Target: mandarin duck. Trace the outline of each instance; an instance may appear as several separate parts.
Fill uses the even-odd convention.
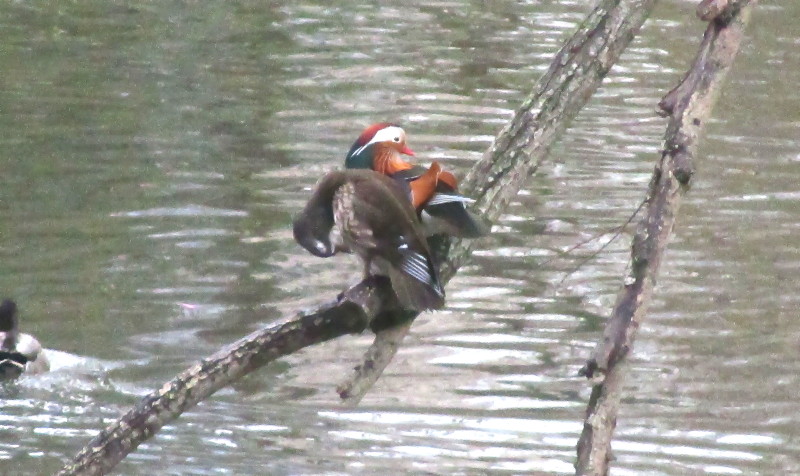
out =
[[[345,159],[345,167],[349,169],[370,169],[393,178],[406,190],[425,227],[427,235],[442,233],[453,236],[473,238],[488,234],[488,228],[479,217],[465,207],[474,200],[457,193],[457,181],[451,173],[442,170],[438,163],[433,163],[429,169],[408,163],[401,158],[401,154],[414,156],[414,152],[406,145],[406,133],[399,125],[388,123],[377,123],[366,128],[353,144]]]
[[[17,379],[22,373],[35,374],[49,371],[49,363],[38,340],[30,334],[20,333],[16,305],[13,301],[6,299],[0,305],[0,381]]]
[[[444,303],[444,292],[420,223],[404,191],[390,178],[370,170],[329,171],[318,183],[310,199],[293,223],[294,239],[313,255],[327,258],[341,251],[356,253],[363,261],[365,278],[376,275],[387,276],[401,306],[406,309],[416,311],[441,308]],[[337,230],[340,239],[331,238]]]

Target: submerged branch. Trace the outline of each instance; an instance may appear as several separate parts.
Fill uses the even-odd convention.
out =
[[[646,209],[633,240],[629,271],[603,335],[591,358],[581,372],[598,382],[593,388],[584,423],[584,428],[578,444],[578,461],[576,465],[576,475],[608,475],[612,440],[624,378],[623,364],[632,349],[637,330],[644,319],[652,294],[661,261],[674,225],[682,195],[688,187],[694,171],[693,163],[701,134],[713,108],[719,90],[737,54],[753,2],[730,1],[725,9],[720,11],[711,19],[693,64],[679,85],[667,94],[659,105],[670,118],[665,135],[665,147],[656,165],[648,190]]]

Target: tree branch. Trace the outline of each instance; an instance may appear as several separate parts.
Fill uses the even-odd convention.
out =
[[[103,475],[162,427],[221,388],[273,360],[307,346],[350,333],[361,332],[369,326],[378,331],[376,341],[385,340],[399,344],[416,316],[398,308],[384,281],[361,282],[347,291],[335,302],[311,313],[299,315],[293,320],[258,331],[223,349],[184,372],[158,390],[145,397],[118,421],[96,436],[59,475]],[[463,193],[477,199],[477,206],[490,221],[495,221],[546,156],[551,146],[590,97],[648,16],[656,0],[601,0],[576,33],[566,43],[532,93],[481,160],[468,175],[461,187]],[[442,278],[446,283],[469,257],[475,242],[441,239],[433,244],[442,256],[447,257],[442,266]],[[374,355],[362,368],[362,376],[356,386],[340,389],[345,395],[355,395],[357,387],[362,395],[379,376],[394,355],[397,347],[390,345]],[[391,332],[381,331],[393,327]]]
[[[348,334],[364,332],[374,315],[392,311],[395,299],[387,280],[363,281],[341,295],[338,299],[312,312],[299,314],[293,319],[255,332],[224,348],[185,371],[159,389],[144,397],[136,406],[99,434],[67,465],[57,474],[64,475],[98,475],[106,473],[143,442],[159,431],[162,427],[218,390],[254,370],[278,358],[292,353],[302,348]]]
[[[476,199],[476,206],[490,222],[496,221],[548,154],[549,150],[599,86],[604,77],[636,34],[655,4],[655,0],[602,0],[562,47],[553,60],[549,69],[534,87],[533,91],[516,112],[514,118],[498,135],[493,144],[468,174],[461,186],[462,193]],[[364,360],[350,380],[339,386],[340,394],[350,404],[358,403],[391,361],[403,338],[410,330],[411,320],[390,331],[378,333]],[[446,283],[468,259],[476,241],[453,240],[449,259],[443,263],[441,277]]]
[[[670,118],[665,135],[665,146],[649,184],[646,209],[633,240],[628,274],[602,338],[581,373],[598,382],[593,388],[577,450],[576,475],[608,475],[612,439],[624,378],[623,364],[632,349],[637,330],[644,319],[656,281],[660,264],[674,225],[682,195],[688,187],[694,171],[693,164],[700,136],[711,112],[720,88],[736,56],[754,1],[730,1],[726,8],[712,16],[693,64],[679,85],[666,95],[659,105]]]

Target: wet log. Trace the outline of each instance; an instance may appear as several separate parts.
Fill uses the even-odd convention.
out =
[[[669,118],[664,141],[664,148],[658,160],[648,187],[645,211],[633,239],[627,276],[601,340],[581,372],[596,383],[593,387],[577,449],[576,475],[607,475],[612,458],[611,447],[625,376],[624,364],[632,350],[637,331],[645,317],[666,247],[676,219],[682,195],[689,187],[694,171],[694,160],[700,138],[721,86],[736,56],[754,1],[703,1],[697,15],[709,21],[696,58],[682,81],[661,100],[659,107]]]
[[[305,347],[347,334],[360,332],[369,327],[377,329],[376,340],[352,387],[340,389],[341,394],[356,402],[386,368],[402,338],[406,335],[415,315],[397,309],[383,281],[361,282],[344,293],[335,301],[316,311],[299,315],[283,323],[258,331],[223,349],[189,369],[143,399],[117,421],[94,437],[58,475],[88,475],[105,474],[143,442],[157,433],[162,427],[225,386],[275,359]],[[536,85],[509,125],[502,130],[491,147],[462,184],[462,192],[476,199],[476,205],[489,221],[495,221],[548,154],[549,149],[588,100],[644,22],[656,0],[600,0],[597,6],[555,57],[549,70]],[[475,243],[441,239],[433,245],[443,254],[442,276],[445,282],[468,260]],[[396,343],[387,346],[383,340]],[[383,331],[386,323],[393,324]]]

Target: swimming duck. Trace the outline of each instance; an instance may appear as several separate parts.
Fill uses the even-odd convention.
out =
[[[19,329],[17,313],[17,307],[14,301],[5,298],[0,305],[0,381],[17,379],[22,373],[35,374],[49,371],[49,362],[42,350],[42,346],[36,338],[29,334],[19,333]]]
[[[408,163],[402,158],[401,154],[415,156],[414,152],[406,145],[406,133],[400,126],[390,123],[378,123],[367,127],[351,146],[345,161],[345,167],[349,169],[370,169],[393,178],[403,185],[411,198],[414,194],[429,197],[424,201],[414,205],[425,227],[427,235],[442,233],[453,236],[473,238],[488,234],[487,226],[472,212],[465,207],[474,200],[457,193],[457,179],[450,172],[439,170],[436,175],[437,179],[432,183],[428,180],[430,169]]]
[[[388,277],[402,307],[409,310],[418,311],[441,308],[444,303],[444,293],[420,223],[403,189],[390,178],[370,170],[329,171],[318,183],[309,201],[293,222],[293,233],[296,241],[312,254],[326,258],[340,252],[354,252],[363,260],[365,278],[376,275]],[[331,238],[336,230],[340,239]]]

